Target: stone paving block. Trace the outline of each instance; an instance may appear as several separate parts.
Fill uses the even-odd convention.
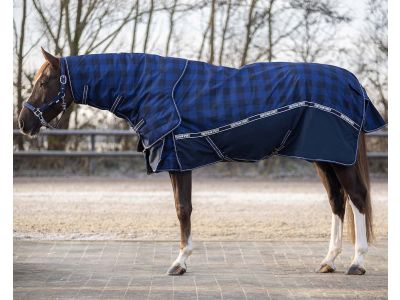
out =
[[[112,288],[106,288],[102,290],[100,297],[102,299],[121,299],[124,297],[126,289],[125,287],[114,287]]]
[[[14,299],[202,299],[279,299],[387,299],[387,241],[381,241],[370,248],[366,264],[367,272],[366,276],[348,276],[344,275],[353,254],[352,244],[345,244],[343,252],[337,261],[337,272],[332,274],[318,274],[314,272],[327,250],[327,242],[197,242],[193,256],[188,261],[188,271],[183,277],[171,277],[164,274],[178,253],[178,243],[174,242],[95,241],[33,241],[15,240],[14,245]]]
[[[97,287],[96,286],[90,287],[84,287],[80,289],[76,295],[76,298],[88,298],[86,297],[95,298],[100,298],[102,294],[104,285]]]

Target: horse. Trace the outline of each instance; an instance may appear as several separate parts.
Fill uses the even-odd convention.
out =
[[[354,256],[350,266],[345,273],[349,275],[365,275],[365,259],[369,244],[373,239],[372,207],[371,203],[368,164],[366,153],[365,133],[359,128],[355,148],[356,155],[354,161],[346,164],[328,160],[306,159],[314,164],[326,190],[332,212],[331,223],[331,233],[328,252],[315,271],[319,273],[330,273],[336,271],[335,260],[342,251],[343,227],[345,211],[349,221],[351,239],[354,245]],[[52,55],[41,48],[45,61],[38,71],[34,79],[34,86],[31,94],[25,103],[18,117],[18,124],[23,134],[33,137],[37,135],[42,127],[51,127],[50,122],[67,109],[76,100],[78,91],[73,88],[70,75],[71,66],[62,64],[61,58]],[[167,275],[183,275],[187,269],[186,261],[193,251],[193,245],[191,236],[192,190],[192,169],[168,169],[172,186],[177,216],[180,223],[180,243],[179,254],[167,271]],[[160,151],[151,151],[152,147],[157,144],[151,136],[155,129],[151,128],[147,137],[143,133],[144,141],[140,151],[147,152],[147,166],[151,173],[154,166],[152,157]],[[124,113],[116,113],[115,109],[122,97],[117,97],[107,109],[128,121],[133,128],[139,133],[144,121],[136,119],[136,124]],[[225,155],[213,142],[209,137],[218,132],[224,132],[224,128],[217,130],[208,130],[202,137],[206,138],[217,154],[221,156],[219,161],[228,161],[235,160]],[[183,60],[178,62],[183,66],[173,83],[172,98],[178,82],[182,78],[181,70],[187,68],[187,61]],[[333,111],[316,104],[310,109],[318,110],[320,114],[325,114],[337,118]],[[83,99],[81,104],[87,104],[88,94],[88,85],[82,85],[82,95],[78,97]],[[241,123],[235,122],[233,128],[243,127],[253,120],[249,118]],[[153,67],[155,76],[165,71],[167,66]],[[264,159],[272,155],[280,153],[282,147],[277,147],[267,156],[261,157]],[[148,85],[156,81],[154,75],[149,82],[143,83],[143,78],[139,76],[140,84]],[[174,143],[182,137],[195,138],[187,134],[181,134],[173,138]],[[338,148],[337,152],[345,152],[344,146],[335,140]],[[372,103],[369,108],[363,107],[363,113],[371,112]],[[259,115],[258,122],[265,116],[269,117],[268,113],[263,115]],[[299,109],[299,104],[295,104],[291,111]],[[363,89],[357,88],[358,94],[363,94]],[[106,85],[113,86],[112,78]],[[265,130],[266,126],[262,125],[258,130]],[[341,119],[350,122],[343,115]],[[80,80],[84,80],[86,75],[82,75]],[[159,109],[160,113],[164,113],[164,109]],[[176,123],[173,127],[170,132],[176,128]],[[312,131],[309,125],[306,130]],[[99,108],[104,109],[104,107],[92,105]],[[166,122],[167,116],[161,120]],[[163,139],[162,147],[166,147]],[[109,60],[108,65],[114,65]],[[165,77],[163,82],[171,77]],[[120,84],[121,77],[116,82]],[[380,121],[379,126],[385,125]],[[279,109],[273,113],[280,113]],[[279,123],[286,123],[279,119]],[[282,93],[287,93],[283,88]],[[258,150],[255,146],[251,149]],[[77,68],[82,65],[78,63]]]

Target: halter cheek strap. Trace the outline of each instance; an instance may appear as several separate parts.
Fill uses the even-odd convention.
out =
[[[39,120],[42,125],[48,128],[55,128],[52,126],[44,119],[43,114],[49,109],[53,106],[61,102],[62,109],[62,113],[66,112],[65,92],[67,81],[67,77],[65,74],[64,64],[60,63],[61,70],[60,83],[60,90],[56,96],[49,102],[45,101],[40,107],[36,107],[30,103],[29,102],[25,102],[23,106],[33,112],[33,113]]]

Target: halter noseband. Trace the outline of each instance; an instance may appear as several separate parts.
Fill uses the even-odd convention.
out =
[[[67,106],[65,100],[65,90],[67,82],[67,77],[64,73],[63,63],[60,63],[61,67],[60,84],[61,82],[60,89],[60,90],[56,96],[49,102],[44,102],[40,107],[36,107],[30,103],[29,102],[25,102],[23,106],[33,112],[33,113],[39,120],[42,125],[48,128],[55,128],[51,125],[44,119],[43,114],[49,109],[53,106],[61,102],[62,110],[63,114],[66,110]]]

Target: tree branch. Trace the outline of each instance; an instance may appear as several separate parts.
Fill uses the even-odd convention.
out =
[[[42,21],[42,22],[45,26],[47,30],[47,31],[50,35],[54,42],[56,43],[57,40],[53,32],[52,31],[51,27],[48,20],[46,18],[44,14],[43,8],[37,4],[36,0],[32,0],[32,2]]]
[[[135,7],[136,6],[132,6],[130,10],[123,20],[122,21],[120,25],[113,31],[100,41],[90,48],[87,49],[87,53],[89,53],[93,51],[100,46],[106,42],[111,38],[117,34],[118,34],[121,29],[130,21],[132,20],[130,17]]]

